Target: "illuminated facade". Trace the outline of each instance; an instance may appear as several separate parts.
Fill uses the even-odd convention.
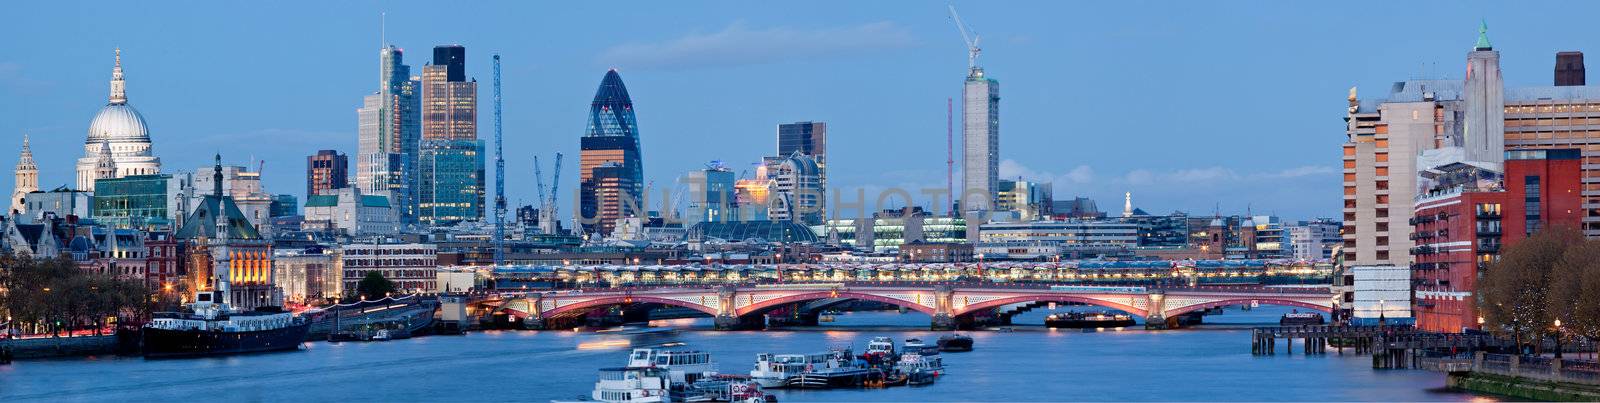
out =
[[[587,131],[581,141],[579,172],[579,198],[578,219],[585,234],[610,235],[619,217],[642,216],[644,182],[638,129],[631,99],[619,74],[611,69],[604,77],[591,106]]]

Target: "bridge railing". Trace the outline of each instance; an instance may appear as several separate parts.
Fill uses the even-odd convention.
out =
[[[1457,357],[1424,359],[1424,368],[1447,372],[1473,372],[1550,381],[1567,382],[1591,385],[1600,385],[1600,363],[1587,360],[1558,359],[1549,357],[1502,354],[1477,353],[1471,358],[1461,358]]]

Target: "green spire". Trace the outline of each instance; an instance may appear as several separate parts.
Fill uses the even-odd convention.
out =
[[[1480,24],[1479,33],[1475,46],[1475,50],[1481,51],[1492,50],[1492,46],[1487,37],[1487,25],[1485,20]]]

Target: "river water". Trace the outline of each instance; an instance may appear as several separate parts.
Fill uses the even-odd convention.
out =
[[[927,331],[928,316],[915,313],[861,312],[840,315],[837,321],[812,330],[711,332],[709,319],[664,320],[656,325],[683,329],[675,334],[625,337],[573,331],[496,331],[375,343],[308,343],[304,351],[218,358],[147,361],[139,358],[99,357],[19,362],[0,368],[0,401],[185,401],[220,398],[230,401],[547,401],[588,395],[596,378],[596,368],[623,366],[630,346],[664,345],[712,352],[722,372],[747,374],[759,352],[800,353],[823,351],[829,346],[854,345],[858,352],[872,336],[937,338],[940,333]],[[1372,370],[1369,357],[1349,355],[1303,356],[1297,346],[1295,355],[1251,356],[1248,326],[1273,323],[1285,311],[1262,308],[1206,317],[1207,324],[1189,329],[1161,331],[1132,330],[1087,332],[1042,329],[1043,312],[1019,314],[1015,332],[973,332],[975,352],[943,354],[948,373],[932,386],[864,390],[776,391],[780,401],[1170,401],[1178,400],[1415,401],[1494,400],[1490,397],[1443,390],[1443,374],[1408,370]]]

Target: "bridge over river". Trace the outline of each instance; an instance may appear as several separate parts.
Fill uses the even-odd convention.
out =
[[[1226,306],[1281,305],[1330,313],[1335,297],[1328,287],[1205,286],[1175,287],[1117,286],[1088,286],[973,282],[846,282],[685,286],[651,286],[553,291],[508,291],[477,294],[468,300],[469,311],[478,316],[506,315],[530,328],[566,327],[597,311],[619,307],[675,307],[691,309],[715,318],[717,329],[744,329],[761,327],[767,314],[780,312],[813,317],[827,307],[853,300],[876,301],[928,314],[932,319],[931,328],[939,330],[972,326],[979,318],[1008,317],[1018,312],[1049,303],[1083,304],[1111,308],[1144,318],[1147,328],[1175,327],[1178,316]]]

